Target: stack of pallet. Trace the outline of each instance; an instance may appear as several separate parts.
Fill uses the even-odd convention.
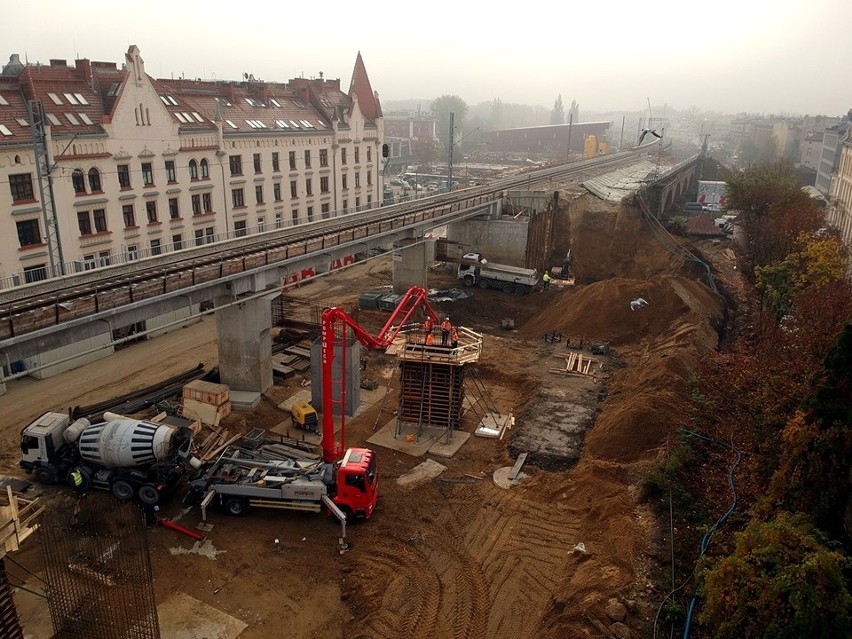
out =
[[[183,386],[182,399],[183,414],[197,416],[203,424],[216,427],[219,421],[231,413],[230,390],[228,386],[200,380],[195,380]]]

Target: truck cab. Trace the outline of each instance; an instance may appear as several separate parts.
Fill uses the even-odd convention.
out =
[[[333,499],[336,505],[350,518],[354,517],[367,519],[372,515],[377,502],[378,492],[378,474],[376,457],[374,451],[364,448],[349,448],[339,464],[337,471],[336,494]]]
[[[70,423],[70,417],[64,413],[46,412],[21,430],[21,459],[19,463],[22,469],[28,472],[35,470],[38,481],[45,484],[54,484],[64,472],[63,464],[64,454],[68,447],[64,438],[64,434]]]

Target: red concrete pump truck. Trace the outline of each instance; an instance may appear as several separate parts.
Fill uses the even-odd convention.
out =
[[[322,313],[321,326],[322,405],[322,459],[282,459],[263,458],[263,446],[247,455],[236,448],[229,448],[197,479],[192,482],[193,488],[206,506],[217,494],[227,513],[234,515],[244,515],[251,506],[320,511],[324,505],[347,519],[368,518],[374,513],[378,494],[378,471],[375,452],[366,448],[345,448],[346,357],[347,329],[351,329],[356,339],[369,350],[388,348],[420,306],[437,323],[438,316],[427,300],[427,290],[411,286],[377,336],[373,337],[340,307],[326,308]],[[335,347],[343,343],[340,379],[334,379]],[[335,437],[335,412],[340,416],[340,442]]]

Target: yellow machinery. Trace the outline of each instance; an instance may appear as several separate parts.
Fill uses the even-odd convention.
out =
[[[292,405],[290,410],[294,426],[298,429],[311,431],[315,433],[319,433],[319,425],[317,412],[309,402],[297,402]]]

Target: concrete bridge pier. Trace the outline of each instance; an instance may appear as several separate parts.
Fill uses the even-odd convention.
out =
[[[271,360],[271,301],[278,293],[247,300],[233,304],[235,298],[226,296],[218,297],[213,301],[216,307],[223,306],[215,311],[218,345],[220,379],[221,383],[228,385],[232,390],[264,393],[273,383]]]
[[[406,238],[399,241],[393,253],[393,292],[399,294],[405,293],[412,286],[428,287],[427,282],[428,265],[434,260],[434,241],[420,238]]]

